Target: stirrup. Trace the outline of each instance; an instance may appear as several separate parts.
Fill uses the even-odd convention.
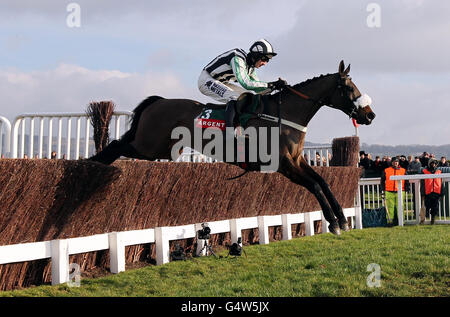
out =
[[[239,124],[234,130],[234,134],[235,138],[243,137],[243,129]]]

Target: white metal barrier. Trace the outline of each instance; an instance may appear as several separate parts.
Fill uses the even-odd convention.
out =
[[[10,153],[11,128],[11,125],[8,119],[2,116],[0,116],[0,153],[1,157],[8,157]]]
[[[415,215],[415,219],[409,222],[418,224],[420,221],[420,210],[422,202],[421,196],[420,185],[420,180],[426,179],[430,179],[441,178],[443,184],[450,182],[450,173],[445,173],[441,174],[419,174],[413,175],[391,176],[390,179],[398,182],[398,188],[401,188],[401,184],[402,180],[408,181],[415,184],[415,207],[414,211]],[[439,208],[439,214],[436,220],[436,224],[450,224],[450,219],[447,220],[446,210],[450,210],[450,204],[447,199],[447,206],[444,206],[441,202]],[[404,226],[404,217],[403,217],[405,210],[403,195],[402,191],[398,191],[398,210],[399,226]],[[446,194],[448,198],[449,190],[447,186],[447,192]]]
[[[88,158],[94,151],[94,146],[92,138],[92,129],[89,117],[86,113],[37,113],[33,114],[24,114],[17,116],[12,126],[6,118],[0,116],[0,153],[6,157],[17,158],[50,158],[52,152],[56,152],[56,158],[76,159],[81,158]],[[330,166],[332,151],[331,145],[322,145],[318,146],[305,146],[302,153],[311,166]],[[121,135],[129,129],[129,120],[133,113],[129,111],[115,111],[110,124],[112,139],[119,139]],[[217,161],[187,147],[176,162],[204,162],[211,163]],[[12,150],[9,149],[12,143]]]
[[[409,190],[402,192],[398,192],[399,198],[398,215],[399,221],[399,225],[402,226],[405,224],[416,224],[420,221],[419,217],[420,209],[423,204],[420,188],[420,180],[428,178],[439,178],[439,175],[443,178],[443,182],[449,182],[445,175],[450,175],[450,174],[429,175],[417,174],[416,175],[396,176],[392,176],[391,179],[400,182],[402,178],[410,182]],[[383,206],[383,201],[381,197],[380,182],[380,178],[366,178],[359,181],[362,209],[376,209]],[[446,216],[450,208],[450,199],[449,186],[447,186],[447,192],[445,193],[445,197],[441,202],[439,208],[439,214],[436,223],[450,223],[450,217]],[[426,220],[430,222],[430,217]]]
[[[330,166],[330,162],[332,153],[332,146],[330,145],[323,145],[319,146],[305,146],[302,152],[302,156],[306,159],[307,163],[313,166]]]
[[[196,238],[197,231],[201,229],[201,223],[181,226],[167,227],[160,227],[149,229],[107,233],[84,237],[29,243],[0,246],[0,265],[5,264],[51,258],[52,268],[52,285],[69,282],[69,255],[109,249],[110,253],[110,273],[117,273],[125,271],[125,247],[131,245],[155,243],[156,247],[156,265],[167,264],[170,260],[170,254],[169,241]],[[307,236],[314,235],[314,221],[323,220],[323,227],[328,227],[321,211],[305,213],[268,216],[261,216],[211,222],[207,223],[211,230],[211,234],[230,232],[231,242],[236,244],[241,236],[242,230],[258,228],[260,244],[269,244],[269,226],[282,226],[282,234],[283,240],[292,240],[291,224],[305,223]],[[362,229],[361,222],[360,208],[355,207],[344,209],[345,217],[354,217],[353,228]],[[198,244],[199,249],[203,247]]]
[[[38,114],[27,114],[19,115],[15,120],[12,131],[12,147],[11,158],[22,158],[26,155],[30,158],[36,157],[41,158],[45,157],[50,158],[51,152],[56,151],[56,158],[77,159],[81,157],[88,158],[94,151],[94,145],[92,139],[93,133],[89,117],[86,113],[42,113]],[[129,129],[129,119],[133,112],[126,111],[115,111],[111,120],[110,127],[112,139],[118,139],[123,133]],[[57,126],[55,129],[54,122]]]

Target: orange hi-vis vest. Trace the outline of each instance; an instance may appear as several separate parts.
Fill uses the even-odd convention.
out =
[[[390,180],[390,177],[393,176],[401,175],[405,175],[406,171],[404,168],[394,169],[396,168],[390,167],[385,169],[386,180],[385,183],[385,190],[391,192],[397,192],[398,190],[398,181]],[[401,181],[402,185],[402,190],[404,190],[404,180]]]
[[[441,190],[442,180],[443,179],[437,178],[433,179],[426,179],[424,180],[425,184],[425,194],[427,195],[433,192],[439,194],[441,194]],[[426,169],[424,169],[423,172],[425,174],[432,174],[434,173],[432,173]],[[435,174],[441,174],[441,170],[436,170]]]

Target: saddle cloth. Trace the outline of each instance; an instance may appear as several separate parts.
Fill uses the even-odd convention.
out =
[[[199,128],[214,128],[222,130],[225,130],[226,126],[225,121],[225,109],[226,105],[206,104],[199,116],[195,117],[195,126]],[[252,93],[243,93],[238,99],[236,105],[236,113],[239,122],[242,127],[245,127],[249,119],[255,116],[255,113],[260,113],[263,109],[261,95],[256,95]]]

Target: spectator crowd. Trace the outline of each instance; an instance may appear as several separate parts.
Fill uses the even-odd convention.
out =
[[[370,178],[381,177],[383,171],[392,165],[392,159],[395,158],[387,155],[382,157],[377,156],[373,160],[371,154],[368,154],[363,151],[360,151],[359,167],[363,167],[363,171],[362,178]],[[434,154],[426,152],[423,152],[423,154],[419,156],[411,156],[400,155],[394,156],[399,159],[399,165],[406,170],[407,174],[417,174],[421,168],[426,168],[430,159],[436,159]],[[450,167],[450,164],[444,155],[439,159],[438,167]]]

